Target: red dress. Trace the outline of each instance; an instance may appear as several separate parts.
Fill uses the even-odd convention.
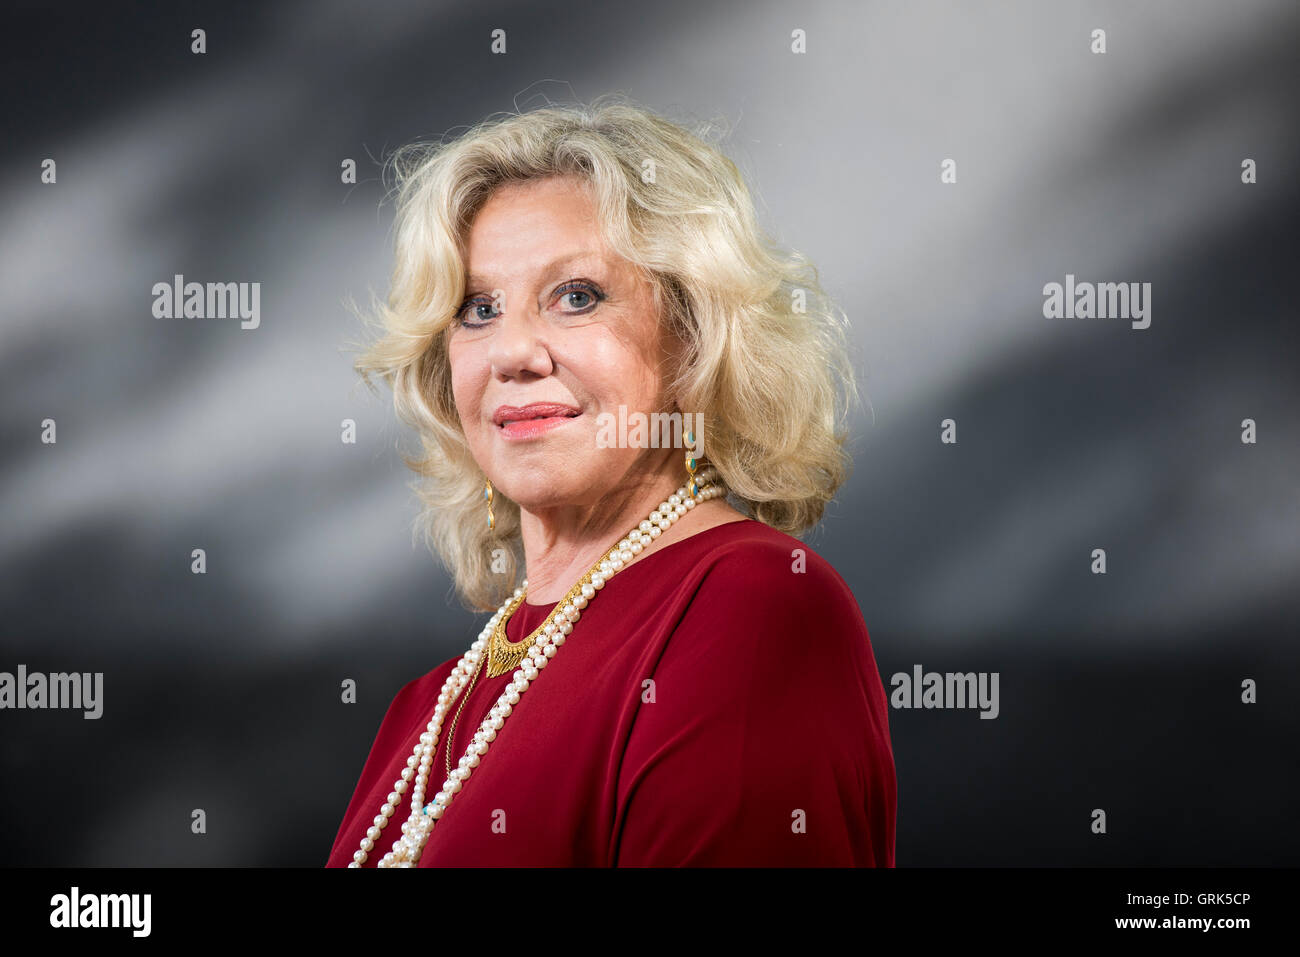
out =
[[[889,735],[887,702],[860,609],[842,578],[805,544],[752,519],[720,525],[663,547],[611,578],[583,614],[566,642],[522,695],[495,740],[431,833],[417,866],[894,866],[896,776]],[[381,724],[326,866],[346,867],[406,764],[459,655],[400,689]],[[451,754],[453,769],[512,675],[489,678],[483,668],[458,720]],[[372,868],[391,847],[410,811],[409,789],[363,865]],[[507,636],[518,642],[542,622],[553,607],[524,602],[508,623]],[[424,797],[431,802],[445,778],[448,713]]]

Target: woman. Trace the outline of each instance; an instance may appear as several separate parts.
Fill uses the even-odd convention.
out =
[[[860,610],[846,584],[826,562],[789,535],[813,525],[846,475],[842,421],[854,391],[839,319],[804,258],[776,250],[756,226],[752,202],[735,166],[705,140],[622,100],[606,97],[586,109],[554,107],[481,124],[450,145],[399,150],[397,257],[382,336],[356,364],[393,385],[397,412],[420,433],[424,454],[407,462],[421,477],[427,532],[469,605],[497,611],[465,655],[445,662],[400,690],[381,724],[327,866],[470,866],[893,865],[896,786],[884,693]],[[638,421],[637,414],[688,428],[634,429],[610,442],[612,424]]]

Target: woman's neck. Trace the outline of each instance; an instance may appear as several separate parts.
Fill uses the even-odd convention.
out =
[[[527,600],[532,604],[544,605],[558,601],[612,546],[633,529],[676,490],[669,476],[652,474],[642,483],[613,491],[593,506],[569,505],[535,511],[520,509],[521,533],[528,579]]]
[[[685,473],[674,454],[663,459],[658,467],[641,473],[638,479],[606,493],[594,505],[568,505],[532,510],[520,508],[521,532],[528,581],[527,602],[536,605],[551,605],[564,596],[609,549],[687,482]],[[715,526],[745,519],[745,515],[730,506],[723,498],[715,498],[696,505],[632,559],[627,566],[676,542]]]

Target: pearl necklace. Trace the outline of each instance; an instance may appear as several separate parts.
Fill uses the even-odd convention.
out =
[[[564,599],[557,603],[544,624],[523,642],[529,652],[481,726],[456,769],[451,772],[429,805],[423,801],[433,756],[446,714],[467,684],[476,678],[494,631],[507,620],[526,594],[527,580],[502,604],[451,672],[440,691],[432,717],[358,849],[348,867],[362,867],[400,803],[412,779],[410,814],[401,827],[402,835],[378,863],[378,867],[412,867],[418,862],[432,829],[486,753],[522,695],[570,635],[581,612],[615,574],[697,504],[727,494],[716,468],[707,467],[695,478],[694,495],[682,486],[599,559]]]

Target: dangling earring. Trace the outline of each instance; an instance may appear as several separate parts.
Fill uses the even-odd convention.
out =
[[[696,479],[697,460],[695,456],[695,440],[693,431],[687,431],[685,438],[689,445],[685,455],[686,466],[689,477],[688,491],[692,499],[699,494],[700,489]]]
[[[493,488],[489,479],[485,481],[484,495],[487,505],[489,531],[495,530],[495,518],[492,506],[493,498]]]

